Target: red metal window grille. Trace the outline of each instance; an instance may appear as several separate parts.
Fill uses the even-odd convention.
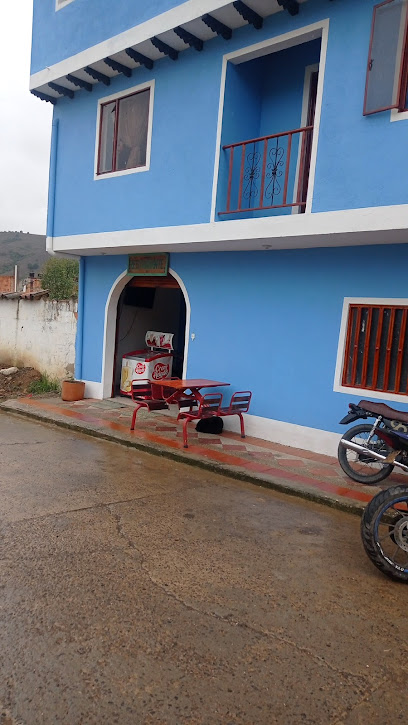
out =
[[[148,88],[105,103],[101,107],[99,131],[98,160],[97,175],[146,166],[147,143],[150,97],[150,89]]]
[[[300,211],[305,209],[313,132],[313,124],[301,128],[222,146],[223,150],[229,153],[226,209],[217,213],[224,215],[285,208],[298,207]],[[293,154],[294,137],[298,139],[297,150],[300,150],[300,161],[294,201],[289,201],[289,179],[291,170],[294,171]]]
[[[408,0],[385,0],[373,7],[373,14],[367,66],[363,115],[369,115],[392,109],[405,110],[407,105],[408,73]]]
[[[407,326],[408,306],[376,305],[361,305],[353,304],[349,307],[346,342],[343,365],[342,385],[347,387],[360,388],[376,391],[397,393],[408,395],[408,331]]]

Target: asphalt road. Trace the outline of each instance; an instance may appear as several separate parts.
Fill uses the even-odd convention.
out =
[[[0,725],[185,725],[360,724],[381,725],[405,721],[408,702],[407,621],[407,587],[384,578],[366,559],[359,540],[359,521],[356,517],[113,444],[0,413]]]

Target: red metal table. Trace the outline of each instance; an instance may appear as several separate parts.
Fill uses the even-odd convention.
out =
[[[167,403],[176,403],[190,391],[191,395],[199,402],[201,401],[202,397],[199,391],[204,388],[210,388],[227,386],[231,385],[229,383],[205,379],[164,379],[156,384],[165,388],[169,388],[174,391],[166,398]]]

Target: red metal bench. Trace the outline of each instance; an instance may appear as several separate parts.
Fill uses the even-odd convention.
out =
[[[241,414],[248,412],[252,396],[252,391],[240,391],[233,394],[229,406],[226,408],[220,408],[217,413],[218,416],[223,417],[233,415],[238,415],[240,419],[241,437],[245,439],[245,431],[243,415]]]
[[[137,413],[141,407],[147,408],[150,411],[169,409],[169,406],[163,396],[163,391],[161,386],[146,379],[147,380],[133,380],[131,384],[131,395],[132,399],[136,404],[132,417],[131,426],[130,431],[134,430]]]
[[[180,412],[177,419],[183,421],[183,439],[184,447],[188,448],[187,427],[188,423],[193,420],[198,420],[206,418],[215,417],[219,415],[220,406],[222,402],[222,393],[210,393],[205,395],[201,398],[199,407],[197,411]]]

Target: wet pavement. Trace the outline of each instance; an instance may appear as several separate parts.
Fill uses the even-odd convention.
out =
[[[189,448],[184,450],[181,425],[176,420],[178,409],[175,405],[170,411],[150,413],[142,409],[138,413],[135,430],[130,432],[130,423],[134,407],[133,402],[125,398],[102,400],[87,399],[71,403],[64,402],[58,396],[43,398],[34,396],[5,401],[0,408],[97,436],[175,459],[198,465],[242,479],[258,482],[265,486],[340,508],[360,513],[371,499],[381,489],[356,483],[343,473],[336,458],[279,444],[248,436],[243,440],[239,434],[226,430],[220,435],[213,435],[197,432],[191,423],[189,434]],[[384,482],[383,486],[399,483],[408,484],[407,475],[394,473]],[[239,427],[238,417],[234,420]]]
[[[67,430],[1,413],[0,418],[0,725],[96,725],[101,723],[127,725],[266,725],[277,723],[376,725],[404,721],[408,702],[406,587],[381,576],[365,557],[359,540],[359,518],[223,476]]]

